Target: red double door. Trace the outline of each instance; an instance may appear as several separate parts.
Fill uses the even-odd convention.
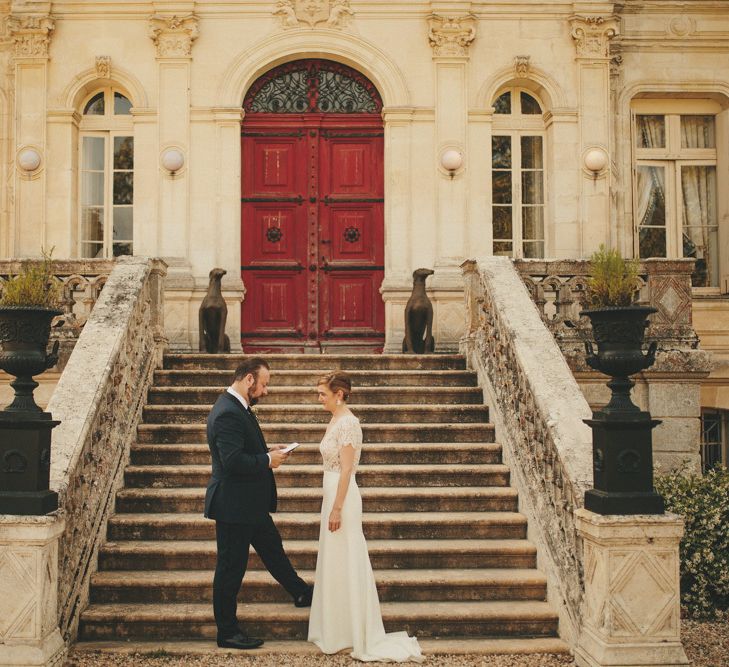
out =
[[[384,341],[384,305],[379,291],[384,275],[383,173],[383,128],[378,114],[252,114],[246,117],[242,132],[242,278],[247,291],[242,308],[241,337],[244,351],[302,351],[312,349],[353,347],[371,351],[381,349]]]

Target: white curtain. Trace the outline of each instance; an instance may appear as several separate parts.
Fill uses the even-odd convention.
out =
[[[683,200],[683,256],[697,258],[697,264],[693,282],[695,286],[718,284],[716,199],[717,195],[716,170],[715,166],[681,166],[681,177]],[[683,148],[709,148],[714,146],[714,118],[704,116],[682,116],[681,121],[681,140]]]

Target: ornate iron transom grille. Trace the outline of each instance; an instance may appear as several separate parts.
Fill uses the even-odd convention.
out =
[[[243,105],[246,113],[381,113],[382,101],[374,85],[359,72],[342,64],[326,60],[316,59],[290,62],[273,69],[257,80],[249,90]]]

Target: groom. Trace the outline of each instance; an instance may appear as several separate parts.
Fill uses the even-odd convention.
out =
[[[286,445],[277,445],[268,449],[256,418],[250,409],[261,397],[266,396],[270,375],[268,363],[263,358],[249,358],[236,368],[233,384],[218,398],[207,419],[207,436],[212,458],[212,476],[207,488],[205,500],[205,517],[216,520],[217,560],[213,586],[213,603],[218,647],[245,649],[257,648],[263,644],[263,639],[248,636],[239,628],[236,617],[237,597],[247,565],[250,545],[252,545],[271,574],[292,596],[296,607],[311,606],[312,588],[297,575],[283,549],[281,537],[270,516],[277,508],[277,490],[272,470],[286,461],[288,455],[280,451]]]

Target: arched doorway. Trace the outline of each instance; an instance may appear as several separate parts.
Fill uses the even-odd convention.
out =
[[[242,129],[241,273],[247,292],[242,308],[241,341],[244,351],[381,350],[384,340],[384,306],[379,290],[384,275],[383,166],[383,144],[382,99],[373,84],[354,69],[329,60],[314,59],[289,62],[266,73],[252,85],[244,101],[245,117]]]

